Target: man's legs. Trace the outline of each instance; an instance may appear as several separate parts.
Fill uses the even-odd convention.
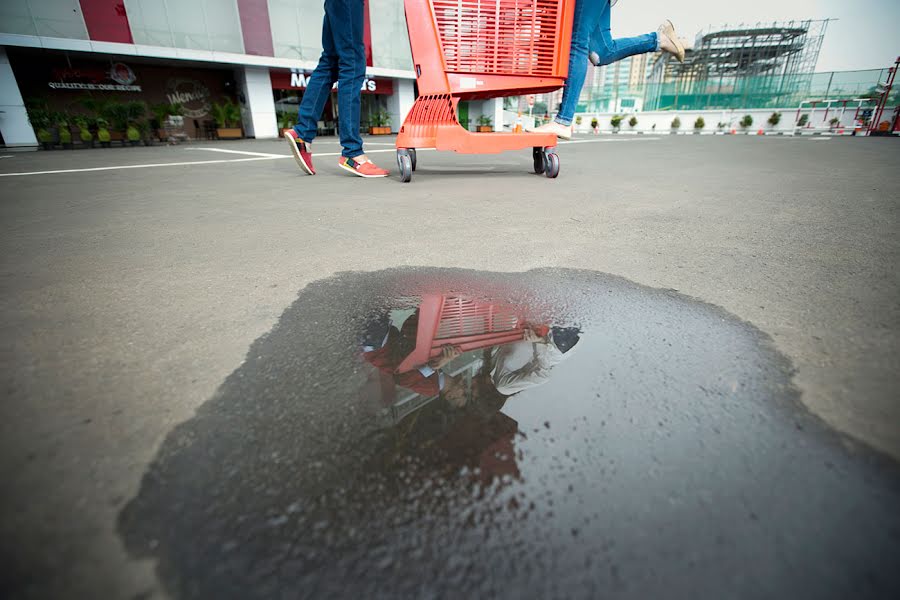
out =
[[[323,52],[316,68],[310,77],[298,111],[298,121],[294,129],[299,139],[310,144],[316,136],[318,123],[335,82],[338,78],[338,63],[339,59],[335,47],[333,33],[329,23],[327,12],[323,22],[322,35]]]
[[[326,21],[330,24],[337,56],[339,125],[341,143],[343,147],[342,156],[346,158],[354,158],[364,154],[360,134],[361,87],[365,76],[366,63],[363,36],[363,0],[327,0],[325,5]]]
[[[634,37],[613,39],[611,35],[611,21],[609,0],[604,0],[604,8],[590,37],[589,46],[591,63],[597,66],[607,65],[633,55],[655,51],[659,49],[658,36],[655,32]]]
[[[588,44],[590,35],[604,9],[608,10],[609,0],[576,0],[569,60],[569,69],[560,108],[556,117],[555,122],[566,127],[571,125],[577,104],[586,76],[588,65]]]

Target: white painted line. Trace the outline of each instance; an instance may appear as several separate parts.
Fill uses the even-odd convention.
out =
[[[368,141],[364,142],[364,146],[368,145],[389,146],[395,146],[395,143],[381,142],[366,142]]]
[[[216,152],[234,154],[263,157],[278,158],[284,158],[289,156],[281,154],[266,153],[232,150],[228,149],[204,147],[193,147],[191,148],[185,148],[185,150],[204,151]]]
[[[616,142],[622,143],[626,142],[645,141],[657,141],[662,138],[656,137],[642,137],[638,138],[612,139],[580,139],[565,141],[559,141],[559,145],[568,144],[599,143]]]
[[[832,136],[819,136],[815,137],[811,137],[808,141],[828,141],[833,138],[830,137]]]
[[[0,159],[10,158],[14,157],[11,155],[2,155],[4,156],[0,156]]]
[[[271,157],[257,157],[240,159],[236,159],[201,161],[192,161],[173,163],[161,163],[115,166],[75,169],[55,170],[28,172],[0,173],[0,177],[26,176],[52,174],[90,172],[161,167],[184,166],[189,166],[215,164],[270,160],[277,158],[289,158],[288,156],[274,155]]]

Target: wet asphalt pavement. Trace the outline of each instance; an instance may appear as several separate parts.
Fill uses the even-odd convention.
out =
[[[120,514],[117,527],[130,553],[158,560],[158,575],[174,598],[366,597],[719,598],[888,598],[900,595],[900,468],[868,451],[853,451],[799,404],[790,363],[765,334],[722,310],[672,292],[641,287],[622,279],[586,271],[542,270],[519,274],[406,269],[364,274],[344,274],[308,285],[271,330],[252,344],[246,360],[193,416],[167,436],[134,497]],[[390,404],[371,382],[375,370],[360,357],[366,323],[389,310],[410,310],[428,292],[529,306],[529,321],[580,329],[580,340],[539,384],[499,399],[474,397],[457,407],[441,396],[393,421]]]

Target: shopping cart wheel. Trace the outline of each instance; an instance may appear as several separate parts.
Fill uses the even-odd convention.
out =
[[[410,155],[410,151],[406,149],[397,149],[397,161],[400,172],[400,180],[405,183],[410,182],[412,177],[413,165],[412,159]]]
[[[543,149],[540,147],[534,147],[533,150],[533,156],[534,172],[537,174],[543,174],[545,170],[545,162]]]
[[[411,168],[414,173],[416,171],[417,161],[417,156],[416,151],[413,147],[408,150],[411,160]]]
[[[545,151],[544,156],[544,166],[545,170],[544,173],[547,177],[552,179],[558,176],[560,168],[559,156],[556,154],[555,149]]]

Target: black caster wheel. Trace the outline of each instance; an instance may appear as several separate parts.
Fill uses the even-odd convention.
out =
[[[397,152],[397,160],[400,173],[400,178],[401,182],[406,183],[410,182],[411,180],[413,169],[413,162],[408,150],[404,149],[399,149]]]
[[[560,165],[559,157],[554,150],[544,152],[544,174],[549,178],[554,179],[559,175]]]
[[[533,148],[533,158],[534,172],[537,174],[543,174],[545,170],[545,165],[543,148],[538,147]]]
[[[415,172],[417,167],[417,158],[416,149],[412,148],[408,150],[409,155],[411,159],[411,168],[413,172]]]

